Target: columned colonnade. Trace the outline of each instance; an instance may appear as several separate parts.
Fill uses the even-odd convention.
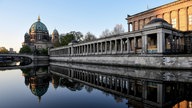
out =
[[[184,46],[182,42],[182,34],[169,30],[157,29],[159,30],[154,30],[143,32],[140,31],[132,33],[128,33],[122,34],[118,36],[113,36],[88,42],[83,43],[73,44],[67,46],[56,48],[50,50],[50,55],[53,56],[75,56],[94,55],[104,55],[123,54],[133,54],[140,53],[138,54],[157,53],[161,53],[159,54],[166,53],[178,53],[182,51]]]

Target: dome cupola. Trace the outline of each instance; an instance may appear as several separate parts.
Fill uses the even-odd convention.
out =
[[[29,30],[29,33],[38,33],[36,32],[48,33],[47,26],[46,28],[45,24],[43,24],[40,20],[40,16],[38,16],[38,21],[32,24]]]
[[[146,24],[152,24],[161,22],[162,23],[167,23],[168,25],[168,22],[161,18],[154,18],[156,19],[152,19],[149,23]]]

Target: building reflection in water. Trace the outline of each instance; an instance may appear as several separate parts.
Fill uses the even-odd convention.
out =
[[[184,77],[183,73],[188,75],[190,78],[190,72],[178,72],[180,71],[172,72],[171,71],[165,72],[166,71],[161,72],[157,70],[153,70],[127,69],[130,70],[126,72],[119,72],[123,70],[116,68],[117,73],[116,75],[113,71],[108,68],[114,68],[110,67],[106,68],[107,67],[99,67],[99,71],[92,66],[92,71],[90,67],[85,65],[86,69],[83,69],[83,66],[78,67],[77,65],[72,65],[68,65],[64,66],[50,65],[50,67],[37,67],[22,69],[23,75],[25,78],[25,85],[28,86],[31,91],[34,95],[38,97],[40,103],[41,98],[47,91],[49,87],[50,82],[56,90],[59,87],[68,89],[72,91],[79,91],[83,89],[90,93],[92,92],[94,88],[99,89],[107,96],[112,95],[116,102],[121,102],[125,99],[127,99],[127,103],[128,107],[162,107],[185,108],[192,108],[192,86],[191,79]],[[178,79],[180,75],[182,79]],[[129,76],[129,71],[132,73]],[[131,70],[134,70],[134,74]],[[100,71],[103,69],[104,71]]]
[[[192,83],[189,81],[192,79],[178,79],[179,75],[182,77],[182,72],[178,71],[174,72],[170,72],[170,70],[168,70],[168,72],[163,71],[162,73],[157,70],[153,70],[153,76],[157,77],[158,76],[162,78],[156,79],[151,76],[151,75],[147,77],[144,75],[146,77],[136,77],[140,75],[124,75],[124,73],[120,74],[117,72],[119,74],[114,74],[113,72],[109,72],[113,70],[102,72],[100,67],[98,72],[94,67],[91,71],[91,66],[85,66],[86,68],[88,67],[89,70],[83,69],[82,65],[80,65],[80,67],[69,64],[70,65],[62,66],[54,65],[50,65],[50,72],[52,75],[52,82],[54,86],[54,87],[58,87],[60,82],[61,78],[64,78],[65,80],[78,82],[101,90],[105,93],[107,94],[109,93],[114,95],[114,100],[115,98],[116,102],[121,102],[121,98],[125,98],[129,101],[127,103],[128,107],[162,107],[185,108],[192,108],[191,99],[192,101],[191,95],[192,97]],[[143,70],[139,70],[135,69],[136,72],[140,74]],[[167,73],[174,73],[174,76],[169,74],[166,76]],[[152,70],[145,70],[145,71],[146,75],[148,73],[146,71],[152,71]],[[104,70],[106,69],[105,67]],[[185,71],[184,74],[186,73]]]
[[[33,94],[38,97],[39,102],[41,101],[41,97],[46,93],[49,87],[49,82],[51,78],[49,72],[48,74],[48,70],[47,67],[35,67],[31,68],[21,69],[23,73],[23,75],[25,78],[25,85],[28,86]]]

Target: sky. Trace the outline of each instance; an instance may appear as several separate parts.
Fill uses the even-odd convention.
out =
[[[175,1],[173,0],[0,0],[0,47],[6,47],[7,49],[12,48],[18,52],[21,47],[24,40],[24,34],[29,31],[29,29],[33,23],[37,21],[39,15],[41,19],[41,22],[45,24],[51,35],[54,29],[58,30],[59,34],[63,33],[67,33],[71,31],[81,31],[84,35],[89,31],[97,37],[99,37],[104,30],[107,29],[112,30],[116,24],[122,24],[127,33],[127,22],[125,19],[129,13],[131,15],[165,4]]]

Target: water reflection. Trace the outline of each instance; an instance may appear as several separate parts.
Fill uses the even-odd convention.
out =
[[[57,75],[64,78],[85,84],[86,85],[99,89],[107,93],[113,94],[118,97],[126,98],[128,101],[128,107],[132,106],[133,107],[172,107],[177,108],[178,105],[186,105],[190,108],[191,104],[192,88],[191,89],[192,84],[191,79],[191,71],[181,71],[159,70],[155,70],[133,69],[128,69],[120,67],[109,67],[102,66],[100,67],[92,65],[73,64],[58,64],[50,66],[50,71],[53,75]]]
[[[23,75],[25,78],[25,85],[28,86],[33,94],[38,97],[39,103],[41,99],[41,95],[42,97],[47,91],[49,87],[49,82],[51,78],[49,73],[48,72],[48,68],[46,67],[35,67],[31,68],[21,69],[23,73]]]
[[[98,89],[102,91],[106,96],[112,96],[116,103],[122,103],[125,98],[127,101],[127,107],[141,108],[146,107],[157,107],[162,108],[166,107],[181,108],[181,107],[188,108],[192,108],[192,81],[191,77],[192,73],[191,71],[181,71],[159,70],[155,70],[139,69],[118,67],[102,66],[75,64],[64,64],[66,63],[59,64],[57,63],[53,64],[53,63],[48,67],[35,67],[31,68],[21,69],[24,77],[25,77],[25,85],[30,89],[32,94],[36,96],[40,103],[42,95],[46,94],[49,88],[49,84],[50,82],[56,91],[59,88],[66,88],[71,91],[81,91],[85,89],[88,93],[92,93],[94,89]]]

